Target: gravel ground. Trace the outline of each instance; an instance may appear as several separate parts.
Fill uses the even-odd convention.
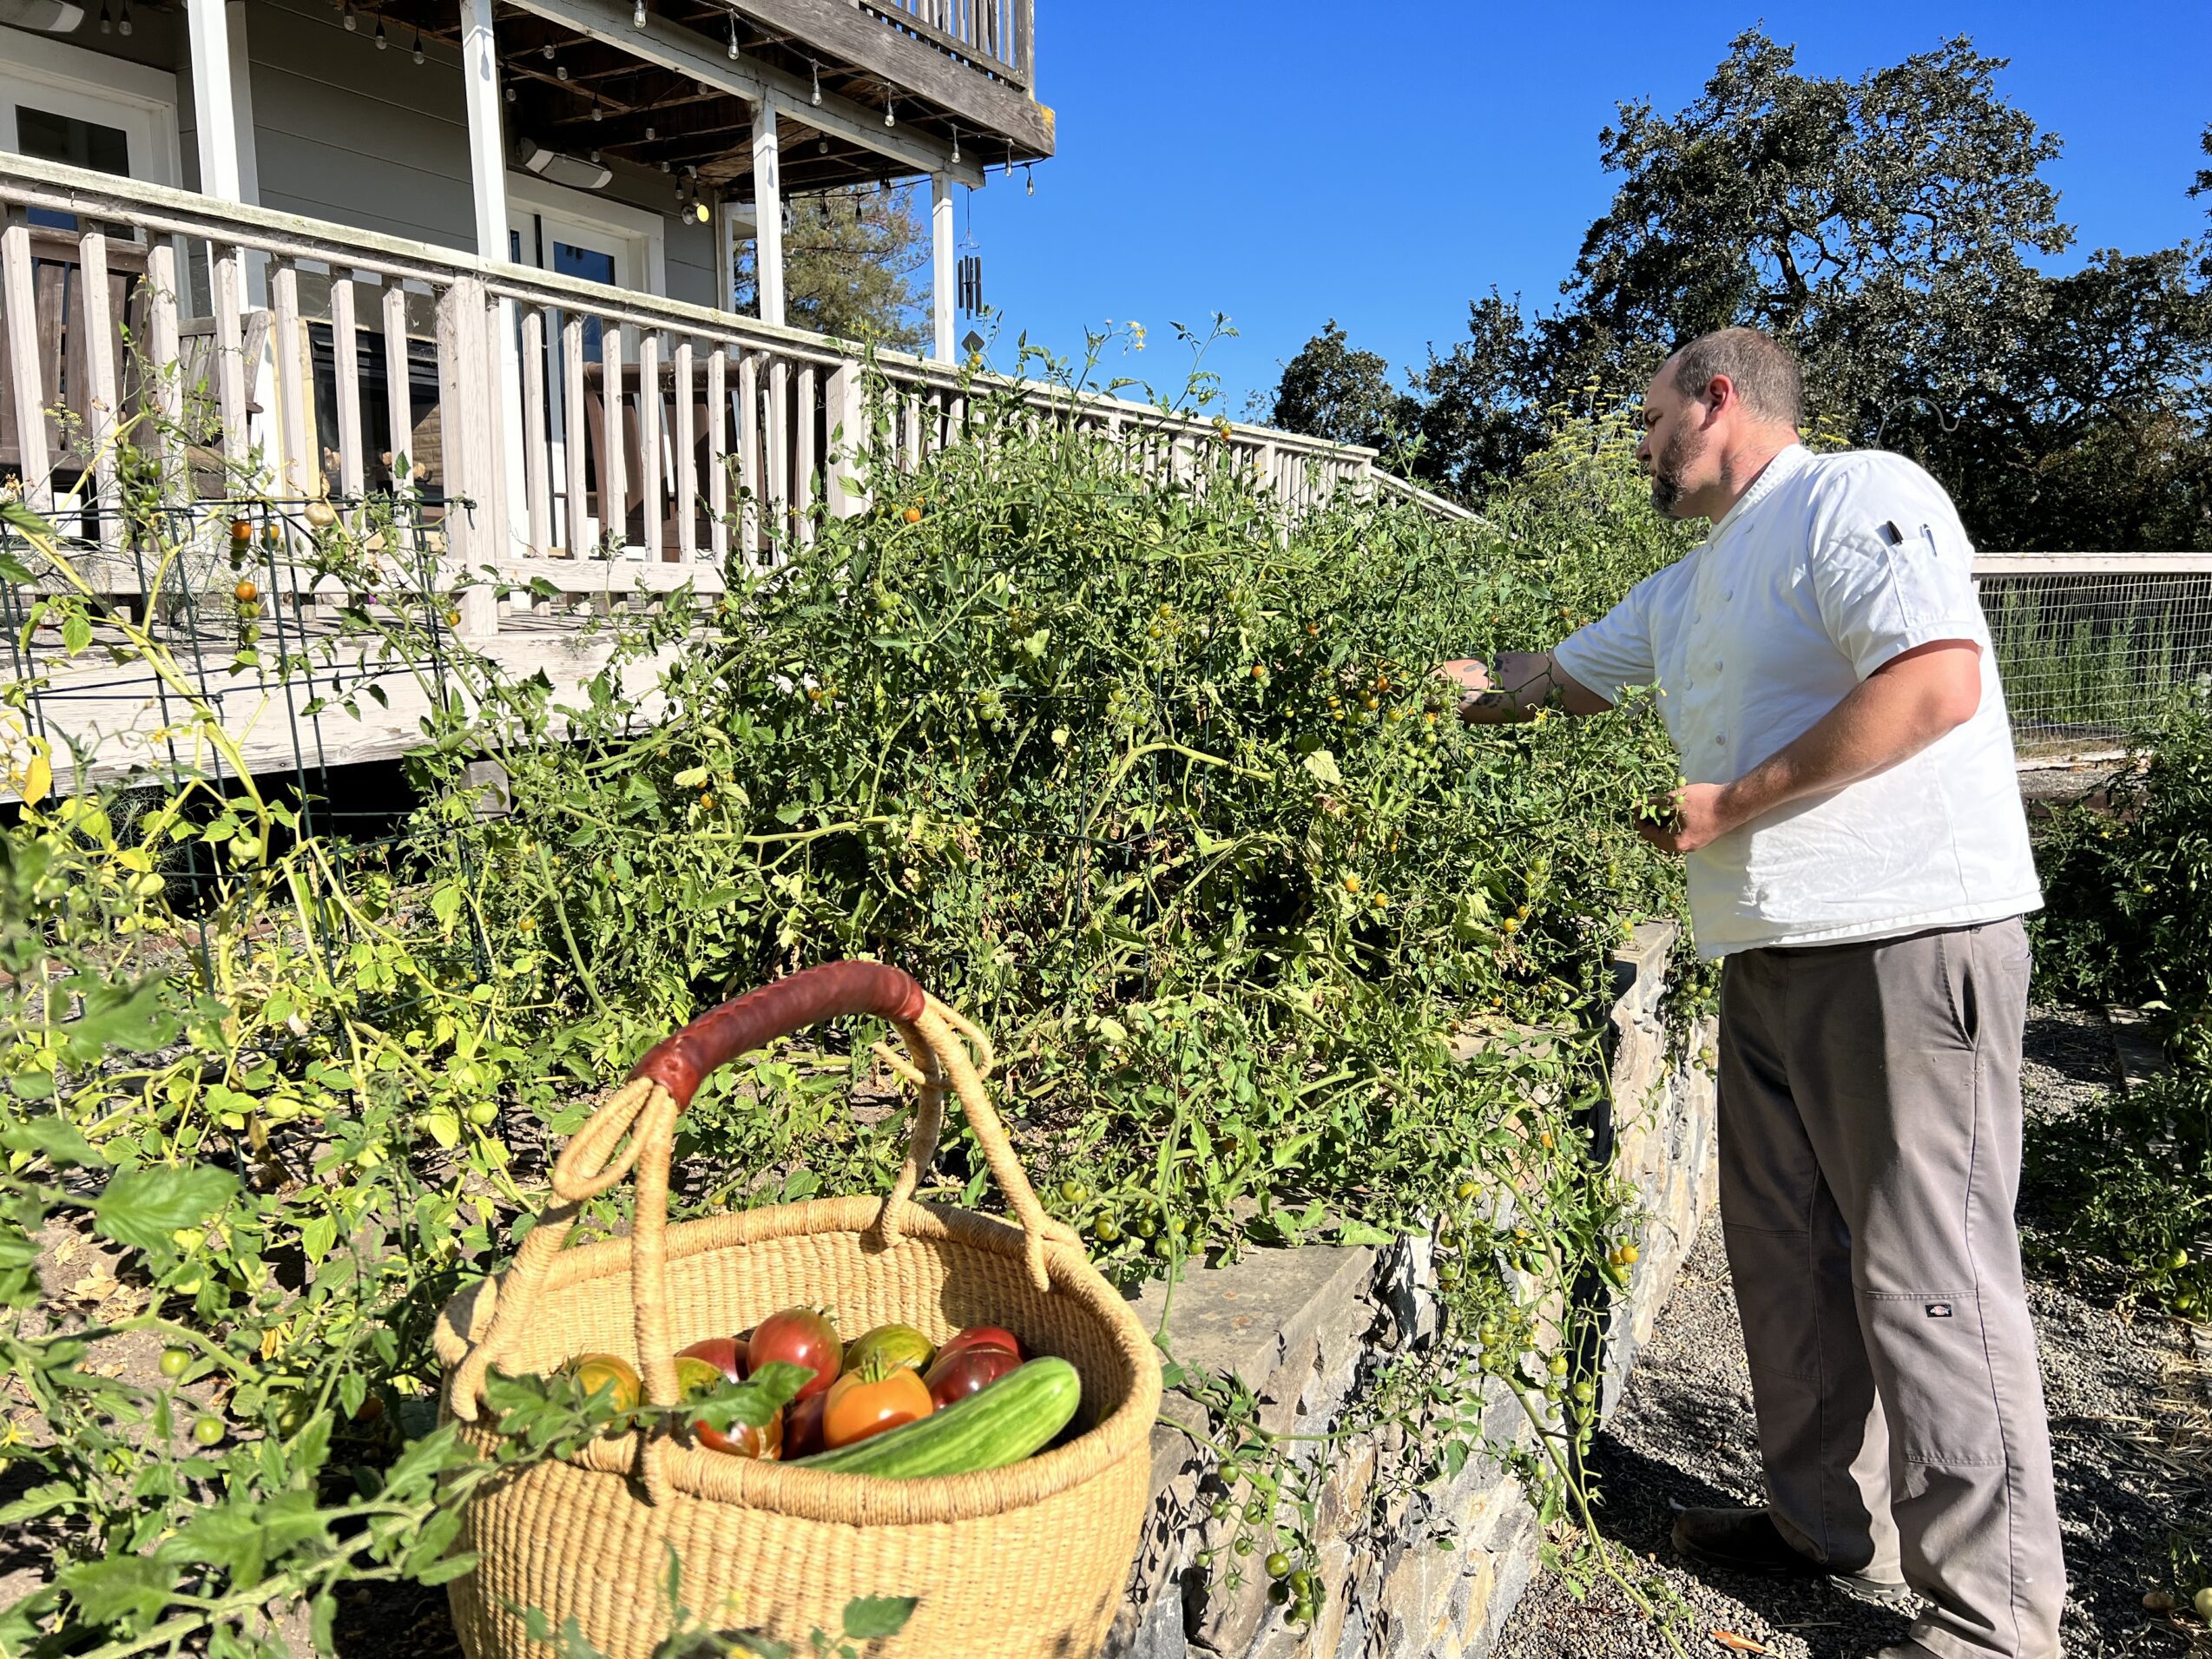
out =
[[[1670,1504],[1695,1505],[1762,1501],[1747,1367],[1716,1216],[1705,1226],[1611,1425],[1596,1443],[1591,1463],[1602,1489],[1599,1524],[1686,1608],[1674,1629],[1688,1654],[1722,1654],[1715,1630],[1753,1639],[1784,1659],[1860,1659],[1905,1634],[1905,1617],[1859,1605],[1817,1583],[1781,1583],[1691,1568],[1669,1547]],[[2168,1320],[2129,1320],[2090,1287],[2037,1280],[2030,1287],[2039,1336],[2070,1587],[2064,1633],[2068,1659],[2177,1659],[2191,1651],[2191,1628],[2143,1610],[2143,1593],[2164,1582],[2164,1520],[2212,1504],[2212,1463],[2204,1438],[2207,1378],[2190,1356],[2186,1333]],[[1641,1616],[1609,1581],[1579,1601],[1557,1573],[1545,1572],[1523,1597],[1499,1646],[1500,1659],[1629,1659],[1675,1653],[1667,1633]],[[2038,1011],[2028,1025],[2026,1087],[2031,1124],[2075,1112],[2110,1084],[2111,1045],[2102,1022],[2057,1011]],[[2035,1194],[2023,1194],[2023,1221],[2035,1225]],[[2197,1626],[2199,1655],[2212,1653]]]

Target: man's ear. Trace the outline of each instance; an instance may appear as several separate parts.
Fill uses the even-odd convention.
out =
[[[1730,378],[1724,374],[1715,374],[1709,380],[1704,396],[1709,411],[1705,421],[1708,425],[1725,411],[1731,411],[1740,405],[1740,398]]]

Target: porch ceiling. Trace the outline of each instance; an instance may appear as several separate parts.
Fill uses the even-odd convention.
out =
[[[508,134],[571,155],[592,153],[681,174],[691,168],[708,191],[751,199],[751,109],[747,100],[581,32],[533,10],[502,0],[493,9],[503,80],[516,94],[504,108]],[[881,68],[855,63],[871,40],[844,25],[834,32],[847,51],[709,0],[649,0],[654,23],[695,36],[698,49],[721,57],[734,28],[742,64],[776,71],[871,111],[892,110],[899,129],[950,150],[956,137],[965,164],[990,167],[1040,160],[1051,154],[1050,116],[1022,91],[932,50],[938,69],[923,76],[943,98],[889,79]],[[781,188],[786,195],[912,178],[920,169],[808,122],[809,104],[779,102]],[[353,8],[365,22],[380,17],[398,44],[421,37],[459,46],[459,17],[450,0],[385,0]],[[990,95],[982,101],[1029,111],[1025,121],[988,123],[953,93],[967,91],[964,76]],[[865,27],[894,36],[891,25],[842,0],[833,0],[833,10]]]

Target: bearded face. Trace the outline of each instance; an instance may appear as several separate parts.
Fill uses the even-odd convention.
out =
[[[1654,509],[1665,516],[1678,516],[1686,471],[1699,458],[1704,447],[1704,434],[1684,421],[1676,424],[1651,462],[1649,476],[1650,497]]]

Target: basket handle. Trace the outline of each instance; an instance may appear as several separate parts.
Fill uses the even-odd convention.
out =
[[[668,1293],[665,1241],[668,1180],[675,1121],[705,1076],[730,1060],[826,1018],[862,1014],[887,1019],[899,1033],[912,1063],[884,1056],[919,1088],[918,1107],[900,1175],[878,1212],[878,1231],[895,1243],[917,1185],[933,1157],[942,1125],[944,1092],[949,1083],[1025,1237],[1024,1256],[1033,1283],[1048,1291],[1047,1242],[1081,1248],[1072,1230],[1046,1215],[983,1088],[982,1075],[966,1044],[973,1043],[990,1065],[990,1046],[983,1033],[897,969],[879,963],[837,962],[804,971],[711,1009],[650,1050],[570,1141],[556,1163],[551,1182],[558,1202],[541,1216],[496,1293],[488,1280],[468,1334],[471,1350],[453,1373],[447,1403],[457,1418],[475,1421],[484,1378],[509,1346],[509,1333],[523,1329],[556,1256],[585,1203],[635,1170],[636,1195],[629,1253],[637,1350],[646,1396],[655,1406],[673,1405],[678,1397],[667,1337]],[[644,1471],[648,1494],[657,1500],[667,1490],[655,1441],[648,1443]]]

